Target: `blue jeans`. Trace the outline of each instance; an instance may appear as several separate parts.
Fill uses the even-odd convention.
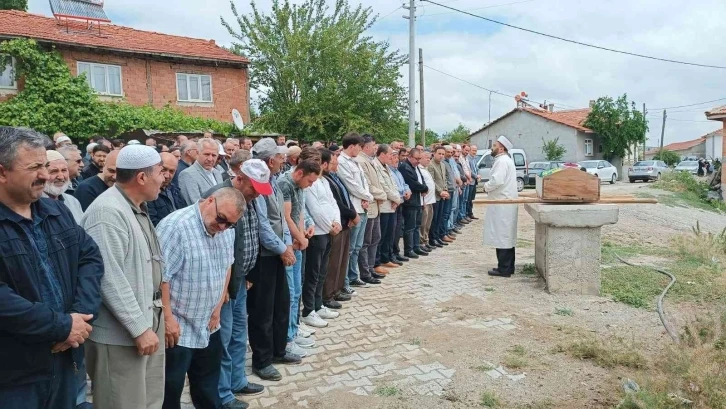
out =
[[[367,213],[359,213],[360,223],[356,226],[351,228],[350,247],[350,254],[347,274],[345,282],[345,286],[348,287],[351,281],[353,281],[359,278],[358,265],[358,257],[363,244],[365,233],[365,229],[367,222]]]
[[[224,304],[221,310],[220,319],[221,326],[220,333],[223,350],[221,364],[221,370],[219,380],[219,393],[221,401],[225,404],[235,400],[234,392],[247,386],[248,382],[245,371],[245,367],[247,347],[247,296],[246,283],[243,279],[235,299],[230,299],[228,303]]]
[[[457,221],[458,211],[459,196],[458,192],[455,188],[451,196],[451,201],[450,199],[451,205],[449,211],[450,215],[447,221],[446,231],[448,233],[452,231]]]
[[[86,370],[85,359],[83,359],[78,367],[78,369],[75,375],[78,388],[77,392],[76,403],[77,406],[81,405],[86,402],[87,388],[87,379]]]
[[[51,408],[75,408],[78,386],[74,370],[71,350],[60,353],[52,354],[52,360],[51,367],[48,373],[50,379],[17,385],[10,385],[0,388],[0,406],[4,409]]]
[[[449,220],[451,217],[452,202],[451,198],[446,200],[442,200],[441,202],[443,205],[441,211],[442,216],[439,225],[439,237],[442,238],[447,235],[450,231],[448,227]],[[453,191],[448,191],[451,197],[453,197]]]
[[[462,190],[462,193],[459,198],[459,202],[458,221],[464,219],[467,215],[467,204],[469,196],[469,191],[470,187],[469,185],[465,185]]]
[[[296,261],[293,266],[286,267],[286,272],[290,296],[290,319],[288,329],[287,341],[292,342],[296,338],[299,325],[300,307],[300,298],[302,294],[302,277],[303,255],[302,251],[298,250],[294,250]]]

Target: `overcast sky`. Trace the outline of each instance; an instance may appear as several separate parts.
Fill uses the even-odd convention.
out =
[[[669,110],[664,143],[694,139],[719,128],[720,122],[706,121],[703,111],[726,103],[726,70],[692,67],[642,59],[578,46],[500,26],[427,3],[420,3],[417,12],[417,47],[423,48],[426,65],[480,86],[512,95],[524,91],[536,102],[553,102],[561,109],[586,107],[589,100],[608,95],[613,97],[626,93],[640,108],[645,102],[649,112],[649,145],[657,145],[661,129],[661,108],[722,99],[718,102]],[[726,66],[723,43],[726,21],[726,3],[722,0],[613,0],[605,2],[572,0],[435,0],[441,3],[515,25],[579,41],[658,57],[706,64]],[[219,23],[219,16],[232,20],[228,0],[106,0],[105,10],[114,23],[141,29],[215,40],[221,44],[229,44],[232,38]],[[475,131],[488,121],[489,92],[431,70],[425,69],[426,126],[442,133],[461,123]],[[402,19],[401,0],[362,0],[362,5],[370,7],[383,18],[371,29],[371,36],[386,41],[408,53],[408,20]],[[492,120],[515,108],[514,98],[493,94],[491,101]],[[30,12],[51,15],[47,0],[30,0]],[[239,12],[250,10],[249,0],[236,0]],[[270,0],[257,0],[260,10],[269,10]],[[408,70],[404,66],[402,82],[408,84]]]

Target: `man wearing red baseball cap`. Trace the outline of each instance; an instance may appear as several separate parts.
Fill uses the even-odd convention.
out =
[[[259,226],[255,199],[261,195],[270,195],[273,191],[270,182],[270,169],[261,159],[248,159],[249,153],[238,149],[232,156],[229,163],[229,179],[204,193],[203,198],[209,197],[214,191],[226,187],[233,187],[243,194],[247,203],[245,214],[239,220],[235,228],[235,259],[228,288],[230,301],[223,305],[220,316],[221,327],[220,332],[223,348],[222,362],[219,383],[219,390],[223,408],[236,409],[248,407],[246,403],[238,400],[235,395],[247,396],[260,394],[264,391],[264,386],[248,382],[245,371],[247,340],[247,310],[246,305],[248,284],[246,277],[258,258],[259,250]]]

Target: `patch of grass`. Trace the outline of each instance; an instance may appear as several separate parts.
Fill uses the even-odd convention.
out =
[[[535,275],[537,274],[536,267],[535,265],[530,263],[531,264],[525,264],[522,268],[521,274],[528,275]]]
[[[500,401],[497,395],[493,392],[486,391],[481,394],[479,405],[483,407],[494,409],[495,408],[499,408],[501,405]]]
[[[496,290],[492,287],[485,287],[484,290],[486,292],[493,292]]]
[[[509,350],[509,354],[504,357],[503,362],[504,366],[510,369],[520,369],[526,367],[529,363],[527,359],[526,360],[527,353],[526,349],[520,345],[515,345]]]
[[[681,343],[666,349],[655,361],[651,371],[640,373],[640,391],[627,396],[619,408],[624,409],[673,409],[686,407],[701,408],[726,408],[726,350],[719,346],[726,337],[726,311],[718,320],[712,317],[701,317],[683,329],[681,336]]]
[[[533,402],[518,406],[518,408],[523,409],[550,409],[555,408],[555,404],[549,399],[545,399],[545,400]]]
[[[573,310],[569,308],[563,307],[559,307],[555,309],[555,313],[556,315],[565,316],[573,316],[574,314]]]
[[[422,341],[420,338],[416,337],[414,338],[412,338],[409,342],[410,345],[421,346],[422,342]]]
[[[479,365],[473,368],[474,369],[481,372],[487,372],[491,370],[496,369],[492,366],[487,364],[482,364],[484,365]]]
[[[527,353],[525,348],[523,346],[519,345],[514,345],[510,350],[511,353],[518,356],[526,356]]]
[[[673,192],[675,197],[689,206],[712,211],[726,211],[726,203],[719,201],[714,201],[708,200],[707,196],[709,189],[708,183],[704,180],[698,179],[689,173],[681,172],[671,172],[663,175],[660,181],[655,182],[651,187]]]
[[[383,397],[390,397],[398,395],[401,393],[400,389],[394,386],[379,386],[372,392],[376,395]]]
[[[646,368],[647,363],[644,357],[631,346],[627,345],[607,345],[598,339],[592,338],[587,338],[576,341],[564,346],[558,345],[559,350],[567,353],[574,358],[591,361],[595,364],[604,368],[614,368],[620,366],[636,369]]]
[[[451,402],[459,402],[462,400],[459,396],[455,391],[451,390],[446,390],[442,396],[443,399],[448,401]]]

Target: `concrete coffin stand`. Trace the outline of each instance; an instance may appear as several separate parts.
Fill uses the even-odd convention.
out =
[[[535,261],[537,272],[545,278],[548,292],[565,294],[600,295],[601,226],[618,223],[619,207],[615,205],[599,204],[567,205],[535,203],[535,204],[525,204],[525,208],[535,221]]]

